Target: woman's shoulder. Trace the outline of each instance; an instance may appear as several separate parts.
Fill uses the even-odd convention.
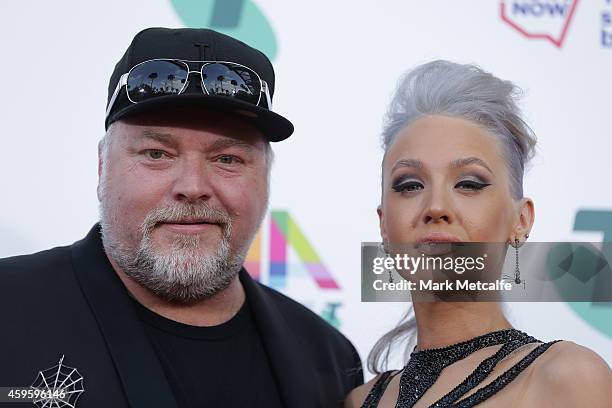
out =
[[[383,377],[396,373],[398,371],[391,371],[383,373],[377,375],[369,381],[354,389],[350,392],[345,401],[344,408],[358,408],[362,406],[365,400],[376,384],[381,381]]]
[[[553,399],[560,404],[554,406],[571,406],[608,407],[612,398],[612,371],[604,359],[592,350],[571,341],[558,341],[551,345],[537,360],[533,367],[532,382],[529,387],[531,397],[538,400],[544,399],[549,401]]]
[[[550,381],[550,385],[561,385],[570,380],[572,384],[585,382],[606,380],[611,382],[612,378],[612,373],[606,361],[594,351],[586,347],[570,341],[564,340],[552,344],[547,351],[539,359],[539,363],[536,368],[537,372],[542,375],[537,377]],[[609,382],[605,385],[612,385]]]
[[[361,407],[367,396],[376,383],[380,379],[381,373],[369,381],[352,390],[347,397],[345,401],[344,408],[357,408]]]

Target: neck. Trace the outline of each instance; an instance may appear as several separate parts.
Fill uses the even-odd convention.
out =
[[[464,341],[494,331],[511,328],[512,327],[503,314],[499,303],[495,302],[415,302],[414,307],[417,329],[417,349],[422,350],[432,348],[438,348]]]
[[[237,274],[228,287],[209,298],[187,305],[175,304],[162,299],[127,276],[123,271],[112,259],[108,257],[115,271],[133,298],[152,311],[164,317],[174,321],[195,326],[215,326],[223,323],[235,316],[242,306],[245,300],[245,292]]]

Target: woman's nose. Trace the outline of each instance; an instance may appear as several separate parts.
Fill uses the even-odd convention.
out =
[[[440,223],[450,223],[454,221],[453,213],[451,207],[451,203],[447,193],[442,188],[438,188],[432,191],[431,189],[428,199],[425,204],[425,209],[423,213],[423,221],[425,224]]]

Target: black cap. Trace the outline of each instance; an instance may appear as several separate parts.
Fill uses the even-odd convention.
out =
[[[254,70],[268,85],[270,95],[272,99],[275,83],[274,71],[270,61],[262,52],[236,39],[210,29],[190,29],[148,28],[136,34],[126,52],[116,65],[110,80],[108,90],[107,107],[122,75],[138,64],[147,60],[164,58],[197,61],[227,61],[241,64]],[[189,87],[182,94],[156,97],[133,104],[128,100],[125,89],[120,90],[112,109],[106,119],[105,125],[106,129],[113,122],[130,115],[165,106],[179,107],[184,106],[193,107],[195,106],[237,114],[257,127],[272,142],[284,140],[292,134],[294,129],[292,123],[287,119],[263,106],[259,106],[233,98],[205,94],[199,89],[191,91]]]

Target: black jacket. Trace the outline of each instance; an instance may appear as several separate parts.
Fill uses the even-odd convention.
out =
[[[177,405],[162,368],[137,316],[126,289],[114,271],[103,249],[98,224],[83,239],[68,247],[60,247],[34,254],[0,259],[0,387],[30,386],[40,371],[55,366],[63,355],[63,364],[77,369],[83,378],[84,392],[76,403],[78,408],[101,407],[173,408]],[[283,295],[252,280],[246,271],[241,270],[240,277],[277,382],[283,403],[288,407],[339,407],[348,392],[364,382],[359,356],[350,342],[336,330],[306,308]]]

